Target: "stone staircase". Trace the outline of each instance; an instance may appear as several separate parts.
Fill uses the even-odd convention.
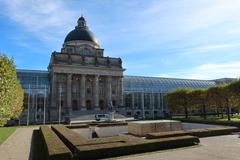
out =
[[[106,110],[100,110],[98,111],[94,110],[90,110],[88,111],[73,111],[70,119],[72,120],[70,121],[74,121],[89,120],[95,120],[95,114],[110,114],[112,113]],[[114,119],[123,119],[128,118],[122,114],[118,113],[115,112],[114,115]]]

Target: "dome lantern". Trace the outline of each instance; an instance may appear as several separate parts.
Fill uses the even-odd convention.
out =
[[[76,28],[87,28],[87,26],[85,18],[82,16],[78,19]]]
[[[95,36],[89,29],[86,22],[85,18],[82,16],[78,19],[77,23],[77,27],[76,25],[75,29],[68,33],[68,34],[65,38],[64,43],[72,41],[77,41],[81,40],[82,41],[86,41],[91,42],[97,45],[99,45],[98,42],[97,38]]]

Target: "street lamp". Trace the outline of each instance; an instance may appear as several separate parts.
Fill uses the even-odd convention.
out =
[[[45,116],[46,112],[46,84],[44,87],[44,113],[43,117],[44,115],[43,119],[43,123],[45,126],[46,117],[45,119],[46,114]]]
[[[31,90],[30,85],[29,83],[28,92],[28,103],[27,116],[27,127],[29,124],[29,119],[30,105],[30,100]]]
[[[152,92],[151,99],[152,97],[152,101],[153,113],[153,121],[155,118],[155,99],[154,101],[155,96],[153,92],[153,88],[151,92]]]
[[[59,86],[59,125],[61,122],[61,106],[62,108],[61,103],[61,98],[62,90],[62,86]]]

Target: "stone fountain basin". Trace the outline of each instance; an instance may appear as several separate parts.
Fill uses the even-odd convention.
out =
[[[141,121],[129,122],[128,125],[128,133],[139,136],[144,136],[149,133],[159,132],[164,131],[169,131],[182,130],[182,123],[180,121],[172,120],[153,120],[149,121],[149,120],[147,121]]]

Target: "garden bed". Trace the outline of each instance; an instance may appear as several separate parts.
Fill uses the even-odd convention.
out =
[[[40,132],[42,136],[44,146],[45,154],[45,159],[50,160],[68,160],[72,159],[72,155],[70,151],[66,146],[58,137],[49,127],[45,126],[41,126],[40,128]]]
[[[219,125],[230,126],[234,126],[240,128],[240,121],[229,121],[225,120],[225,121],[216,120],[200,119],[192,119],[188,118],[190,119],[180,118],[176,118],[176,120],[179,120],[183,122],[198,123],[204,124]]]
[[[109,137],[103,138],[87,139],[83,137],[79,134],[69,129],[62,125],[51,126],[54,131],[60,138],[69,148],[72,152],[75,158],[80,159],[95,159],[111,157],[124,155],[129,154],[145,152],[163,149],[166,149],[179,147],[183,147],[199,143],[199,139],[197,137],[191,136],[172,137],[168,138],[149,140],[142,138],[135,137],[130,135],[118,136]]]
[[[126,155],[130,154],[146,152],[158,150],[182,147],[198,144],[200,140],[196,137],[192,136],[182,136],[180,137],[175,137],[159,139],[149,140],[145,140],[143,139],[137,142],[135,140],[135,142],[130,140],[103,144],[98,144],[88,145],[78,146],[79,151],[80,151],[78,155],[79,159],[95,159],[111,157]]]
[[[214,136],[230,134],[239,130],[237,127],[219,127],[217,128],[205,128],[195,129],[187,130],[175,131],[163,132],[151,133],[147,134],[146,138],[149,139],[161,138],[172,137],[182,136],[186,135],[190,135],[200,137],[205,137]]]

